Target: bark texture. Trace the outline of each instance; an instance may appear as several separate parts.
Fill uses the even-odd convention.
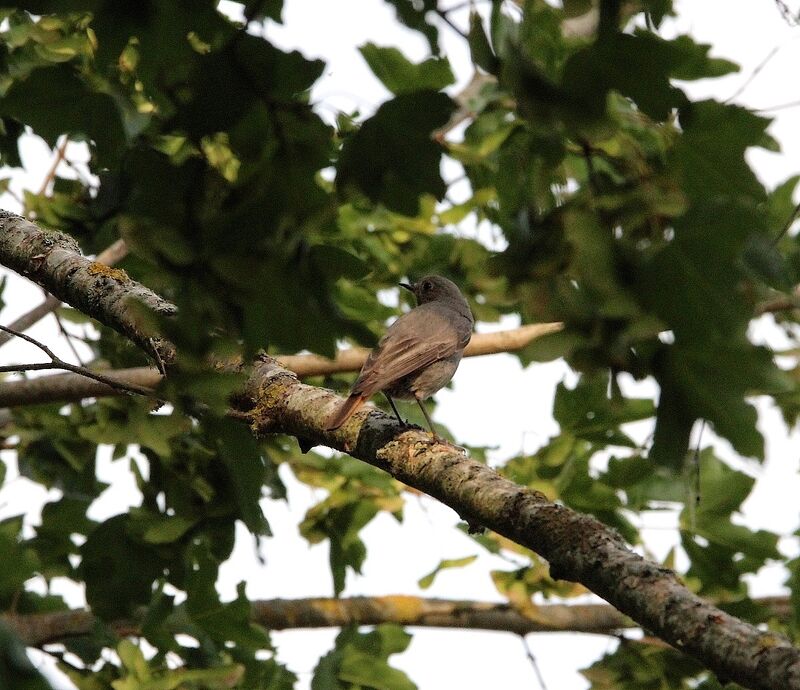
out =
[[[274,630],[339,627],[350,625],[374,625],[392,623],[408,626],[500,631],[521,635],[544,632],[574,632],[600,634],[612,634],[621,629],[635,627],[632,621],[609,605],[595,604],[549,604],[536,607],[535,618],[524,614],[508,604],[489,602],[451,600],[399,595],[373,597],[278,599],[252,602],[252,621],[267,629]],[[37,647],[90,633],[98,621],[88,610],[69,611],[1,617],[26,645]],[[778,620],[786,620],[790,616],[791,604],[786,597],[756,599]],[[138,634],[140,621],[116,621],[110,625],[118,634]]]
[[[116,330],[160,362],[171,361],[173,353],[172,347],[147,329],[142,318],[147,310],[162,317],[175,314],[175,307],[139,283],[133,280],[123,271],[83,257],[75,240],[63,233],[43,230],[20,216],[0,209],[0,256],[3,264],[40,285],[53,296]]]
[[[10,329],[16,331],[25,331],[43,318],[57,309],[61,304],[61,300],[48,294],[43,302],[21,316],[9,325]],[[120,239],[113,243],[97,256],[95,261],[100,264],[112,266],[124,258],[128,252],[126,242]],[[4,332],[0,334],[0,348],[13,339],[13,335]]]
[[[342,400],[330,391],[305,385],[292,373],[266,357],[253,365],[247,384],[234,402],[237,409],[250,415],[254,434],[285,433],[297,436],[306,445],[325,444],[385,470],[399,480],[442,501],[473,525],[486,526],[547,558],[553,577],[582,583],[646,629],[695,658],[722,677],[751,688],[800,690],[800,650],[779,634],[761,630],[726,613],[693,594],[680,581],[676,574],[632,552],[616,532],[593,518],[548,501],[542,494],[511,482],[489,468],[464,456],[456,447],[434,442],[427,433],[401,428],[394,419],[376,410],[362,409],[336,431],[324,431],[325,420]],[[142,301],[158,313],[171,315],[173,307],[125,275],[119,279],[98,268],[93,272],[89,261],[79,256],[74,241],[60,234],[45,233],[17,216],[0,214],[0,262],[30,277],[59,298],[125,334],[139,345],[146,345],[153,336],[138,329],[131,304]]]
[[[728,614],[689,591],[674,572],[633,553],[617,532],[593,518],[547,500],[543,494],[513,483],[486,466],[468,458],[453,446],[434,442],[426,432],[402,429],[393,418],[376,409],[359,411],[338,430],[324,431],[325,419],[342,400],[330,391],[302,384],[294,375],[267,358],[256,363],[238,407],[252,415],[254,434],[285,432],[309,442],[338,449],[384,470],[402,482],[432,496],[454,509],[468,524],[483,526],[535,551],[549,562],[552,577],[581,583],[656,636],[691,655],[720,676],[750,688],[769,689],[781,687],[800,690],[800,651],[781,635],[763,630]]]

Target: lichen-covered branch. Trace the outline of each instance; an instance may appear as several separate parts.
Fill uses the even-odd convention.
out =
[[[253,365],[246,385],[233,401],[236,410],[249,416],[254,434],[283,433],[297,436],[306,445],[323,444],[383,469],[397,479],[442,501],[474,526],[483,525],[547,558],[553,577],[582,583],[644,628],[692,656],[723,677],[750,688],[783,688],[800,690],[800,651],[781,635],[759,629],[700,599],[685,587],[674,572],[633,553],[616,532],[595,519],[548,501],[545,496],[504,478],[495,471],[465,456],[458,448],[436,442],[425,432],[404,429],[392,418],[375,409],[362,409],[338,430],[325,431],[325,421],[341,399],[332,392],[301,383],[294,374],[266,356]],[[95,281],[87,261],[77,255],[74,244],[61,234],[50,237],[20,217],[0,214],[0,261],[38,282],[61,299],[143,344],[153,335],[140,333],[124,305],[134,294],[161,313],[171,313],[171,306],[128,278]]]
[[[252,620],[267,629],[278,630],[335,627],[392,623],[407,626],[502,631],[520,635],[545,632],[570,632],[600,634],[613,634],[622,629],[635,627],[634,623],[611,606],[600,604],[549,604],[537,606],[535,618],[527,616],[509,604],[492,602],[451,600],[401,595],[371,597],[278,599],[251,602]],[[90,633],[98,620],[87,610],[73,610],[47,613],[6,616],[2,618],[26,645],[39,646]],[[755,599],[778,620],[786,621],[791,614],[791,604],[787,596]],[[111,623],[110,627],[120,635],[139,634],[139,620],[125,620]]]
[[[549,501],[543,494],[516,484],[481,463],[471,460],[453,446],[435,442],[425,431],[403,430],[393,418],[375,409],[361,410],[337,431],[324,431],[325,421],[341,399],[329,391],[302,384],[295,375],[266,357],[255,364],[246,388],[235,405],[250,414],[254,434],[280,432],[298,436],[306,445],[315,443],[337,449],[385,470],[397,479],[442,501],[470,524],[484,526],[542,555],[549,563],[552,577],[581,583],[629,617],[670,644],[692,656],[723,677],[750,688],[800,688],[800,651],[781,635],[759,629],[706,602],[686,588],[675,573],[635,554],[615,531],[593,518]]]
[[[164,316],[175,314],[175,307],[144,286],[131,279],[125,272],[81,256],[76,242],[65,234],[43,230],[20,216],[0,209],[0,263],[37,283],[58,299],[115,329],[159,361],[169,361],[172,356],[172,346],[149,332],[137,317],[142,306],[153,313]]]
[[[49,294],[43,302],[19,317],[8,326],[12,331],[24,331],[31,327],[43,318],[54,311],[62,304],[61,300]],[[108,266],[112,266],[124,258],[127,254],[128,248],[124,240],[120,239],[114,242],[96,257],[95,262]],[[11,341],[13,337],[7,333],[0,333],[0,347]]]

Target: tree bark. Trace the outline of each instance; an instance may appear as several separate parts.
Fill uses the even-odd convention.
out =
[[[10,329],[16,331],[24,331],[31,327],[43,318],[57,309],[62,303],[60,299],[48,294],[44,301],[26,313],[22,315],[9,325]],[[97,256],[96,263],[108,266],[112,266],[124,258],[127,254],[128,249],[124,240],[120,239],[113,243]],[[5,332],[0,334],[0,347],[11,341],[13,336]]]
[[[497,631],[523,635],[546,632],[566,632],[614,635],[618,630],[636,627],[634,622],[611,606],[600,604],[549,604],[536,606],[535,617],[528,616],[506,603],[452,600],[402,595],[388,595],[373,597],[277,599],[252,602],[252,621],[269,630],[288,630],[391,623],[407,626]],[[88,610],[73,610],[37,614],[7,615],[0,618],[11,627],[25,645],[36,647],[91,633],[98,621]],[[786,621],[791,616],[791,603],[787,597],[769,597],[754,600],[778,620]],[[139,619],[113,622],[110,627],[120,635],[140,634]]]
[[[485,526],[548,559],[553,577],[582,583],[644,628],[695,658],[722,677],[753,689],[800,689],[800,651],[781,635],[759,629],[718,609],[689,591],[674,572],[631,552],[618,533],[593,518],[548,501],[544,495],[509,481],[491,469],[463,455],[457,448],[433,441],[428,433],[401,428],[392,417],[368,408],[358,412],[338,430],[326,431],[325,420],[341,399],[330,391],[302,384],[294,374],[266,356],[254,364],[244,390],[233,400],[236,408],[250,417],[254,434],[285,433],[297,436],[306,444],[326,445],[381,468],[401,481],[442,501],[471,524]],[[130,278],[95,280],[88,261],[77,256],[75,244],[62,234],[53,238],[19,217],[3,213],[0,217],[0,262],[44,285],[51,293],[128,336],[145,349],[155,335],[141,332],[128,306],[134,297],[162,313],[172,313],[172,307]]]
[[[136,315],[136,304],[160,316],[172,316],[175,312],[175,307],[147,288],[133,280],[123,270],[112,268],[82,256],[74,239],[60,232],[45,231],[18,215],[0,209],[0,256],[3,264],[43,287],[54,297],[118,331],[161,363],[172,360],[173,347],[150,332]]]

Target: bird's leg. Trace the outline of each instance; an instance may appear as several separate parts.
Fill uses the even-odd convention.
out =
[[[415,398],[426,420],[430,430],[435,440],[442,441],[442,440],[436,432],[432,421],[421,399]]]
[[[384,394],[390,405],[401,426],[406,427],[409,425],[405,420],[403,420],[398,411],[392,399],[389,394],[384,391]]]

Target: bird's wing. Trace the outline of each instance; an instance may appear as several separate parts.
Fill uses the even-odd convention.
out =
[[[463,340],[445,315],[437,309],[427,309],[428,305],[422,305],[402,316],[392,324],[370,355],[353,387],[352,392],[368,397],[421,368],[452,355],[463,345]]]

